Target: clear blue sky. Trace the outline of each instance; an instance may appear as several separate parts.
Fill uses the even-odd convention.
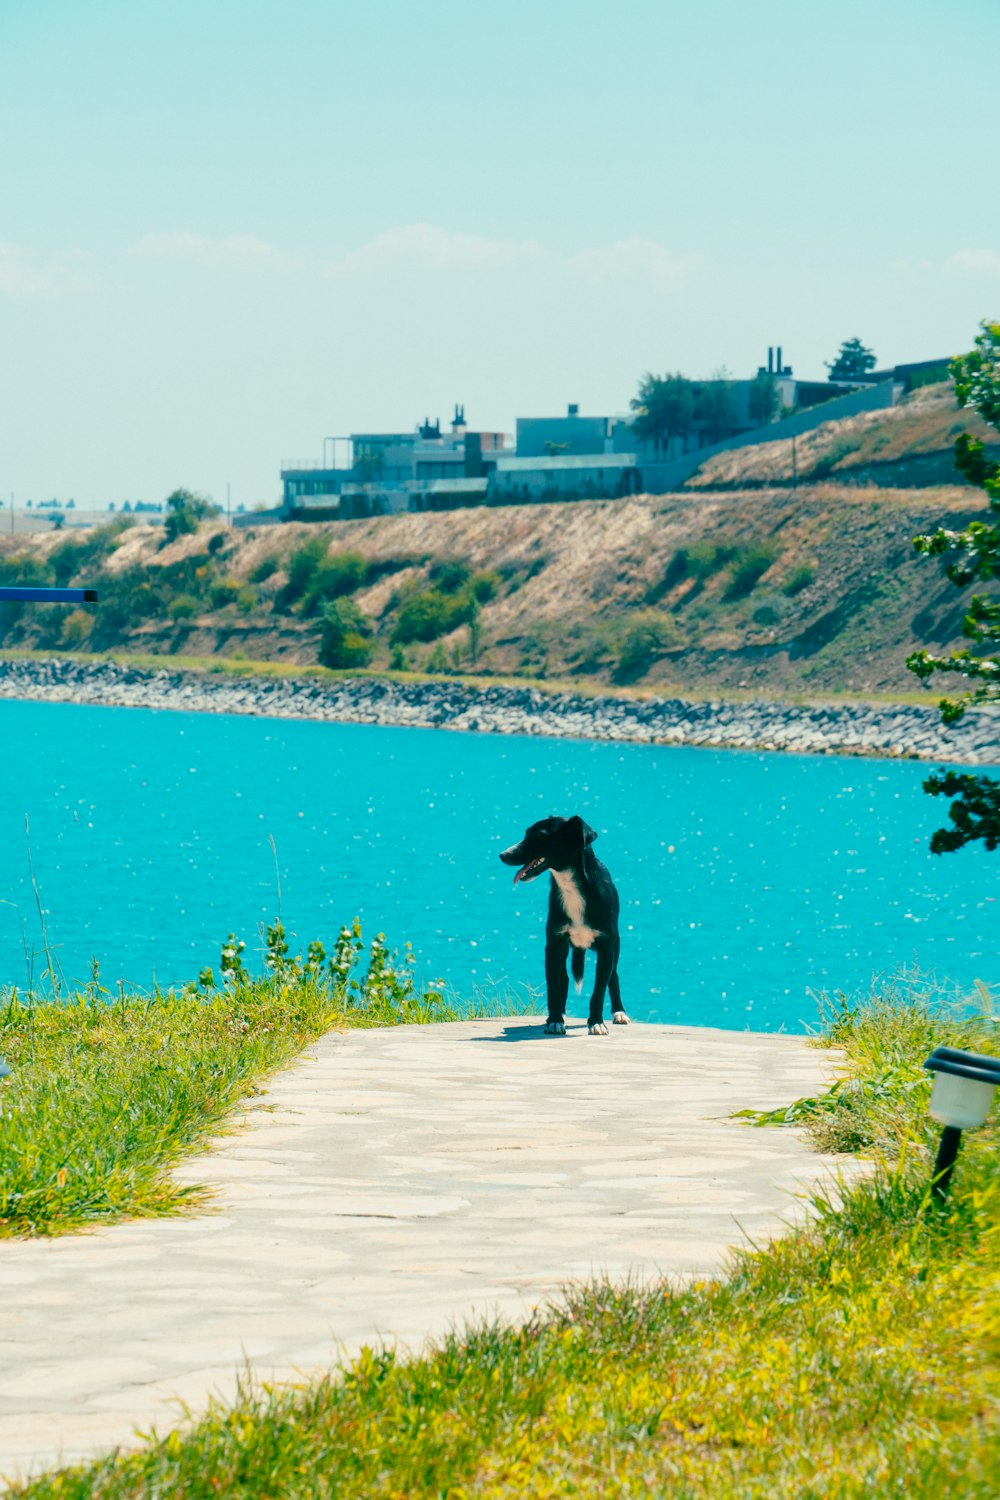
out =
[[[777,342],[799,375],[820,377],[842,338],[858,334],[886,364],[970,348],[980,318],[1000,316],[1000,126],[995,105],[1000,16],[998,0],[683,0],[636,0],[616,7],[587,0],[511,0],[504,6],[408,0],[0,0],[0,495],[98,502],[161,498],[179,484],[250,504],[275,497],[282,458],[319,456],[325,434],[410,426],[463,400],[471,425],[511,431],[516,414],[624,410],[645,370],[750,374]]]

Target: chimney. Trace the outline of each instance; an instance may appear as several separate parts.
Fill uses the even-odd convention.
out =
[[[579,403],[570,403],[568,406],[568,417],[579,417]]]
[[[776,374],[780,376],[783,373],[782,368],[782,351],[781,346],[777,346],[776,353]]]
[[[773,346],[768,346],[768,374],[773,375]]]

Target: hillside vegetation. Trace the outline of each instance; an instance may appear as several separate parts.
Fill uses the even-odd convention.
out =
[[[965,431],[997,450],[996,433],[974,413],[958,410],[950,381],[925,387],[903,398],[897,406],[825,423],[793,440],[786,438],[726,452],[709,459],[687,482],[685,488],[705,489],[787,484],[797,476],[799,482],[816,482],[830,478],[859,484],[911,488],[962,482],[954,469],[954,441]]]
[[[799,488],[633,497],[627,500],[480,509],[234,530],[213,521],[165,546],[161,529],[122,522],[69,536],[57,533],[0,542],[0,582],[86,584],[101,590],[97,608],[3,605],[0,647],[228,658],[281,663],[550,677],[698,692],[743,688],[765,693],[914,692],[905,657],[914,647],[958,644],[965,596],[945,580],[940,563],[916,557],[912,536],[965,521],[983,508],[977,491],[954,486],[905,491],[827,484]]]

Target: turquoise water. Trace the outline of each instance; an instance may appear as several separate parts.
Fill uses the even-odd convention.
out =
[[[221,941],[233,930],[254,950],[260,925],[277,915],[275,839],[284,923],[303,946],[316,936],[329,945],[342,923],[360,914],[368,933],[381,929],[396,944],[412,940],[423,978],[442,978],[460,994],[490,983],[540,984],[547,881],[515,889],[497,853],[541,815],[581,812],[600,833],[596,850],[615,876],[622,898],[622,988],[627,1009],[636,1018],[738,1028],[801,1030],[816,1019],[809,989],[856,989],[880,973],[915,964],[945,980],[999,982],[1000,855],[975,849],[933,858],[926,846],[946,807],[920,790],[928,767],[913,763],[537,739],[5,701],[0,704],[0,983],[25,983],[24,939],[38,947],[39,924],[28,871],[24,818],[29,815],[33,861],[52,944],[67,978],[82,980],[96,955],[104,983],[179,984],[218,960]]]

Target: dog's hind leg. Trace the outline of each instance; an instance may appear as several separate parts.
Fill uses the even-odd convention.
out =
[[[620,986],[616,967],[609,978],[608,989],[611,1001],[611,1019],[613,1024],[624,1025],[629,1024],[629,1018],[624,1010],[621,999]]]
[[[607,1035],[607,1028],[603,1019],[604,997],[613,971],[613,954],[605,942],[596,947],[597,968],[594,991],[591,998],[588,1019],[588,1031],[590,1035]]]
[[[584,949],[573,947],[571,953],[571,967],[577,993],[582,992],[586,954]]]

